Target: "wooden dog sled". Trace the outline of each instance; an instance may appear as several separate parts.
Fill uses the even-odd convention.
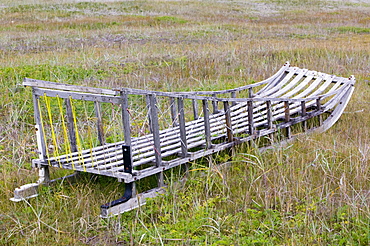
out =
[[[162,191],[164,184],[164,171],[175,167],[232,147],[236,145],[261,138],[272,139],[290,138],[293,132],[324,131],[331,127],[340,117],[350,99],[354,89],[355,77],[345,78],[291,66],[287,62],[276,74],[263,81],[233,89],[216,91],[176,92],[161,92],[127,88],[105,89],[62,84],[25,78],[23,85],[32,88],[39,158],[33,161],[33,167],[39,168],[39,180],[35,183],[24,185],[15,190],[13,201],[18,201],[36,196],[38,186],[52,182],[49,176],[49,166],[113,177],[125,183],[125,192],[122,198],[101,206],[101,216],[105,217],[121,213],[135,208],[145,203],[146,198],[153,197]],[[159,187],[137,194],[135,190],[135,182],[153,175],[157,176]]]

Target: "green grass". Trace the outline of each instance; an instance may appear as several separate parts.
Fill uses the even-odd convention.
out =
[[[359,34],[363,33],[366,34],[370,33],[370,28],[361,27],[345,26],[340,26],[342,27],[338,27],[334,29],[338,31],[341,33],[352,33]]]
[[[82,2],[45,0],[35,4],[31,1],[3,1],[0,10],[0,200],[0,245],[7,245],[201,245],[369,245],[370,238],[370,173],[369,168],[370,144],[369,123],[370,81],[369,18],[369,4],[349,1],[216,1],[142,1]],[[184,173],[166,172],[168,192],[139,209],[108,219],[99,218],[99,205],[123,195],[123,185],[110,178],[83,175],[80,181],[72,185],[66,183],[43,188],[40,196],[27,202],[14,203],[10,201],[15,187],[37,181],[37,171],[31,169],[31,159],[37,158],[37,145],[34,131],[33,106],[30,89],[19,86],[24,77],[108,88],[123,87],[171,91],[209,90],[231,88],[267,78],[288,60],[292,65],[346,77],[354,74],[357,79],[355,92],[345,112],[333,128],[324,133],[302,136],[288,146],[261,153],[249,146],[238,147],[231,159],[227,152],[192,163],[189,176],[183,184],[174,181]],[[70,172],[53,168],[51,177],[59,177]],[[110,129],[109,141],[114,141],[116,129]],[[141,186],[151,186],[150,180]]]

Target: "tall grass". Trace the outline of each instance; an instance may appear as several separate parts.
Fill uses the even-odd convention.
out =
[[[1,93],[0,108],[0,198],[2,203],[0,211],[0,245],[13,245],[56,244],[64,245],[263,245],[369,245],[370,201],[369,159],[370,151],[369,121],[370,83],[368,13],[370,4],[347,1],[212,1],[128,1],[86,2],[45,0],[37,3],[28,1],[4,1],[0,6],[0,89]],[[20,203],[9,202],[15,187],[37,180],[37,172],[30,167],[31,159],[37,157],[37,146],[33,126],[33,109],[30,89],[18,86],[24,77],[103,87],[129,87],[171,91],[221,89],[239,86],[268,77],[287,61],[294,65],[346,77],[354,74],[357,79],[356,90],[346,111],[333,128],[322,134],[303,135],[289,145],[261,153],[250,146],[239,146],[232,156],[222,153],[192,164],[189,175],[184,183],[175,182],[171,177],[180,175],[169,172],[167,178],[169,186],[166,194],[151,201],[144,207],[107,220],[99,218],[99,205],[116,198],[123,192],[124,186],[112,179],[85,175],[75,184],[65,183],[43,188],[39,197]],[[69,172],[62,170],[52,170],[52,177],[59,177]]]

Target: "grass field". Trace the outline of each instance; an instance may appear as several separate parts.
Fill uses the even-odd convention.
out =
[[[331,1],[327,0],[175,1],[93,1],[89,2],[45,0],[9,1],[0,1],[0,202],[0,245],[370,245],[370,1]],[[104,87],[128,87],[170,91],[222,89],[243,85],[264,79],[276,72],[287,60],[293,65],[345,77],[354,74],[357,80],[355,92],[345,112],[337,123],[325,133],[301,136],[289,145],[262,153],[244,146],[238,148],[231,162],[227,154],[219,154],[192,164],[189,177],[184,184],[177,183],[168,175],[168,193],[150,201],[146,206],[110,219],[99,219],[99,206],[123,193],[123,186],[112,179],[85,175],[74,185],[65,184],[43,188],[39,197],[19,203],[10,202],[15,187],[37,180],[38,172],[31,169],[31,159],[37,157],[31,91],[19,85],[25,77],[81,85]],[[65,170],[52,170],[52,177],[59,177],[65,174]]]

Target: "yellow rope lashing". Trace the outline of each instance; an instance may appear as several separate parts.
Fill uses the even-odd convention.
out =
[[[91,128],[90,124],[87,124],[87,134],[89,138],[89,144],[90,152],[91,164],[93,168],[94,166],[94,161],[92,147],[93,149],[93,139],[92,135]],[[84,103],[85,114],[85,118],[88,119],[90,119],[90,116],[88,114],[88,110],[86,106],[86,103]]]
[[[47,110],[49,121],[51,131],[52,139],[52,140],[54,147],[53,155],[56,160],[58,161],[60,169],[62,166],[60,160],[58,148],[55,132],[53,124],[52,116],[51,111],[50,101],[49,100],[45,92],[44,96],[44,100],[47,108]]]
[[[78,150],[78,153],[79,159],[83,167],[84,171],[85,172],[86,172],[86,168],[84,162],[84,160],[82,156],[82,147],[78,131],[77,126],[76,114],[75,109],[72,102],[72,97],[69,97],[70,101],[70,103],[72,111],[73,121],[75,129],[76,138],[76,142]]]
[[[64,112],[62,104],[59,96],[57,96],[57,100],[59,108],[60,115],[62,123],[63,132],[64,138],[64,144],[66,152],[66,156],[67,162],[71,161],[72,165],[72,169],[75,170],[75,167],[70,145],[68,141],[69,137],[68,138],[68,133],[66,123],[64,119],[64,117],[65,117],[63,112]]]

